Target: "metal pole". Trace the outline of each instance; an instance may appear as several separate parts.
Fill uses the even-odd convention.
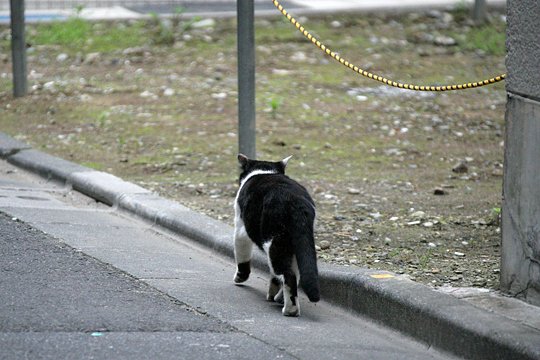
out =
[[[256,136],[255,131],[256,127],[255,114],[255,68],[254,25],[254,0],[237,0],[237,17],[238,75],[238,121],[239,152],[251,158],[256,158]]]
[[[24,0],[10,0],[11,28],[11,43],[12,53],[13,75],[13,93],[15,97],[25,96],[27,92],[27,80],[26,57],[25,25],[24,20]]]
[[[473,19],[475,23],[480,23],[484,22],[487,16],[486,7],[486,0],[475,0],[473,11]]]

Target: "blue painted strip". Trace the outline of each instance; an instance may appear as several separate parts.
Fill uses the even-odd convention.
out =
[[[68,17],[64,15],[60,14],[38,14],[26,13],[25,16],[25,21],[28,22],[54,21],[62,20],[66,20]],[[10,16],[8,15],[0,15],[0,23],[10,23]]]

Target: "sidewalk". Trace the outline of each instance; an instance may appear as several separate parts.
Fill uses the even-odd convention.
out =
[[[463,0],[281,0],[281,4],[294,15],[300,15],[353,12],[395,12],[439,10],[450,10],[463,4]],[[83,9],[77,16],[89,20],[107,20],[138,19],[148,17],[151,12],[164,16],[171,16],[175,9],[170,6],[145,4],[141,5],[141,2],[133,2],[131,5],[129,0],[125,1],[126,6],[92,7],[92,2],[89,2],[90,6],[84,6],[85,0],[76,3],[83,5]],[[183,11],[181,16],[185,18],[200,17],[236,17],[236,1],[213,1],[201,0],[199,1],[181,1]],[[63,20],[75,15],[75,10],[71,8],[47,9],[47,10],[27,8],[26,13],[26,19],[30,22],[58,20]],[[280,16],[271,0],[255,0],[255,16]],[[9,23],[9,7],[0,8],[0,23]],[[507,0],[486,0],[488,7],[505,7]],[[474,0],[470,0],[465,2],[471,4]]]
[[[366,316],[435,347],[469,358],[482,359],[540,359],[540,311],[534,306],[490,292],[474,289],[449,289],[444,293],[413,282],[402,276],[376,270],[344,268],[321,264],[321,297],[326,300],[347,310]],[[214,252],[232,258],[233,250],[231,239],[232,229],[228,226],[154,194],[147,190],[106,173],[100,172],[30,149],[27,145],[0,133],[0,156],[12,164],[40,175],[44,178],[71,185],[73,189],[102,202],[137,216],[158,226],[197,241]],[[254,260],[254,267],[266,270],[266,260],[258,253]]]
[[[456,358],[368,319],[330,305],[325,300],[313,305],[300,293],[301,318],[282,317],[280,304],[265,301],[268,275],[255,269],[248,281],[241,286],[234,285],[232,279],[236,266],[232,260],[206,248],[181,235],[166,231],[150,222],[138,219],[116,207],[110,207],[85,196],[60,183],[43,179],[0,160],[0,305],[0,359],[42,358],[49,359],[77,359],[81,358],[116,359],[231,359],[327,359],[342,360],[361,359],[400,360],[404,358],[420,360],[448,360]]]

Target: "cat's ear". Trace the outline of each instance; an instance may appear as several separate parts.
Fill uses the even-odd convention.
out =
[[[281,159],[281,164],[282,164],[284,169],[285,169],[288,162],[293,156],[292,154],[291,156],[287,157],[282,160]]]
[[[249,158],[243,154],[239,153],[237,159],[238,157],[238,161],[242,168],[246,166],[249,160]]]

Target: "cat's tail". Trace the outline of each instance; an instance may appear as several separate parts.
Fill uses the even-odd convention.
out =
[[[319,281],[317,263],[317,257],[312,232],[305,233],[295,235],[294,237],[295,252],[300,275],[300,284],[306,294],[311,302],[318,302],[320,299]]]

